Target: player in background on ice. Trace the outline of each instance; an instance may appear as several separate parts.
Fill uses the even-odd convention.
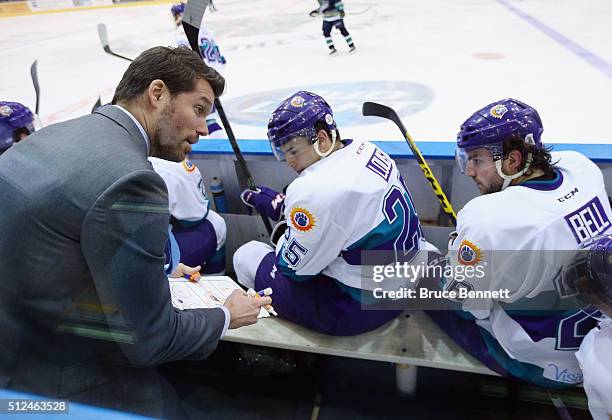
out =
[[[508,296],[497,299],[467,298],[461,300],[461,311],[428,311],[429,316],[460,345],[494,371],[545,387],[554,388],[574,385],[582,381],[582,374],[575,356],[585,332],[596,324],[576,306],[564,311],[554,282],[570,251],[576,250],[585,242],[609,229],[612,215],[600,169],[582,154],[570,151],[552,153],[541,143],[542,123],[536,109],[514,99],[503,99],[478,110],[464,122],[457,136],[457,162],[463,173],[473,179],[482,195],[473,199],[458,213],[456,236],[451,236],[447,258],[454,268],[484,267],[485,276],[460,279],[447,278],[444,285],[445,290],[508,291]]]
[[[392,255],[402,252],[416,258],[419,250],[430,247],[424,239],[413,202],[394,161],[370,142],[358,140],[342,140],[330,107],[322,97],[306,91],[299,91],[282,102],[273,113],[268,125],[268,135],[274,155],[299,174],[287,187],[285,196],[263,186],[258,192],[243,191],[242,199],[273,220],[286,219],[287,228],[276,244],[276,249],[264,243],[252,241],[239,248],[234,255],[233,262],[238,281],[245,286],[260,290],[270,287],[274,289],[274,306],[279,316],[318,332],[341,336],[355,335],[374,329],[398,316],[402,311],[380,310],[362,310],[362,302],[372,296],[371,290],[362,290],[361,250],[380,250]]]
[[[609,420],[612,416],[612,234],[606,234],[597,238],[587,245],[584,250],[579,251],[575,260],[563,273],[563,290],[568,296],[579,295],[588,306],[583,311],[599,321],[597,326],[590,331],[584,338],[576,355],[584,376],[583,384],[588,398],[589,410],[595,420]]]
[[[152,157],[148,157],[154,170],[162,177],[167,186],[172,234],[177,242],[180,253],[180,262],[190,267],[202,266],[202,274],[216,275],[225,274],[225,256],[226,224],[223,218],[210,208],[210,203],[206,193],[203,179],[199,170],[195,164],[187,159],[181,162],[174,162]]]
[[[29,108],[17,102],[12,102],[0,101],[0,155],[14,144],[20,141],[36,130],[35,125],[36,120],[35,115],[31,112]]]
[[[223,75],[223,71],[226,63],[225,57],[221,54],[212,32],[206,28],[203,21],[199,28],[198,39],[199,47],[205,63],[216,70]],[[173,5],[171,8],[171,12],[176,24],[175,37],[178,46],[184,46],[190,49],[190,46],[182,26],[182,19],[186,4],[181,2]],[[206,138],[226,138],[223,128],[219,122],[220,119],[215,107],[207,119],[208,130],[209,134]],[[210,2],[211,10],[214,6]]]
[[[337,28],[341,33],[350,49],[350,53],[354,52],[356,48],[351,36],[345,26],[343,19],[345,15],[344,6],[341,0],[318,0],[320,7],[308,13],[312,17],[323,15],[323,23],[322,28],[326,43],[330,51],[329,55],[336,55],[337,51],[334,45],[331,35],[332,28]]]

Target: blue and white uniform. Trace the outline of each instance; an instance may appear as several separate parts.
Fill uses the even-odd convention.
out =
[[[318,11],[323,17],[323,21],[333,22],[342,18],[340,12],[344,11],[344,3],[340,0],[318,0],[320,6],[319,7]]]
[[[596,165],[578,152],[552,152],[552,162],[556,162],[553,180],[532,180],[472,199],[458,214],[457,235],[449,250],[448,259],[453,266],[487,266],[487,275],[483,278],[459,282],[447,278],[445,289],[456,290],[460,287],[481,291],[509,290],[508,297],[500,299],[468,298],[462,301],[460,319],[451,319],[450,315],[439,312],[430,312],[430,316],[463,346],[492,369],[542,386],[553,387],[567,386],[582,382],[582,373],[574,355],[586,333],[595,326],[594,320],[580,310],[553,310],[563,305],[555,288],[560,268],[572,253],[549,251],[577,250],[581,244],[611,229],[612,212],[605,189],[602,173]]]
[[[193,267],[200,265],[203,267],[202,272],[208,274],[220,274],[225,272],[225,251],[226,227],[225,220],[215,212],[209,209],[209,203],[201,173],[195,164],[186,159],[182,162],[173,162],[157,158],[152,157],[148,158],[154,169],[164,180],[168,189],[169,208],[171,216],[172,233],[180,249],[180,262]]]
[[[365,311],[361,309],[363,282],[361,250],[394,250],[402,255],[422,256],[415,251],[432,248],[423,238],[419,220],[411,198],[394,161],[370,142],[346,140],[342,148],[306,168],[287,188],[284,212],[288,228],[274,250],[265,244],[253,241],[240,248],[234,256],[234,266],[240,283],[253,286],[258,290],[271,286],[274,291],[274,307],[280,316],[319,332],[335,335],[352,335],[371,330],[396,317],[401,312],[381,310]]]
[[[335,27],[340,31],[351,51],[356,50],[351,36],[345,26],[343,18],[344,14],[344,5],[341,0],[318,0],[320,6],[317,10],[312,12],[316,15],[317,13],[323,17],[323,23],[322,28],[325,40],[328,47],[333,54],[336,50],[331,37],[331,30]]]
[[[215,40],[212,32],[203,25],[201,25],[198,35],[199,47],[205,62],[208,66],[213,68],[223,75],[226,60],[221,53],[218,45]],[[220,119],[215,107],[213,105],[213,109],[207,119],[208,130],[209,134],[206,138],[227,138],[222,127],[219,123]],[[190,48],[190,46],[182,26],[177,26],[175,33],[175,37],[177,46],[182,46]]]

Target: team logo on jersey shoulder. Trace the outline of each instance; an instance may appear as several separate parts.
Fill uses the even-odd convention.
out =
[[[301,232],[308,232],[312,230],[315,226],[316,219],[311,212],[306,209],[302,207],[295,207],[291,210],[290,217],[291,223],[293,227],[297,230]]]
[[[465,265],[475,265],[482,260],[482,253],[479,247],[470,241],[464,239],[459,246],[458,255],[458,260],[460,264]]]
[[[296,96],[292,98],[290,104],[294,107],[299,108],[303,106],[305,101],[301,96]]]
[[[497,105],[490,109],[490,115],[495,118],[500,119],[504,116],[503,115],[509,110],[503,105]]]
[[[188,173],[195,171],[196,167],[196,165],[187,159],[185,159],[182,163],[183,166]]]

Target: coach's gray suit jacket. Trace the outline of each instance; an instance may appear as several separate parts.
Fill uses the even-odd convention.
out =
[[[204,358],[216,348],[224,324],[224,314],[221,309],[176,311],[171,305],[169,287],[163,268],[169,216],[166,186],[147,161],[146,142],[134,122],[118,108],[106,105],[93,114],[41,129],[0,156],[0,386],[153,414],[160,414],[161,395],[153,365],[175,360]]]

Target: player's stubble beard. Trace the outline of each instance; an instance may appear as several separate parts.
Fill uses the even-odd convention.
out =
[[[170,161],[179,162],[183,161],[185,158],[185,154],[182,148],[182,141],[178,142],[177,135],[178,130],[174,126],[172,120],[172,101],[162,110],[155,132],[151,141],[151,156]]]
[[[479,188],[481,192],[482,195],[490,194],[494,193],[499,192],[502,190],[503,183],[503,179],[499,179],[501,180],[494,180],[487,186],[483,185],[485,184],[479,184],[482,185],[482,189]]]

